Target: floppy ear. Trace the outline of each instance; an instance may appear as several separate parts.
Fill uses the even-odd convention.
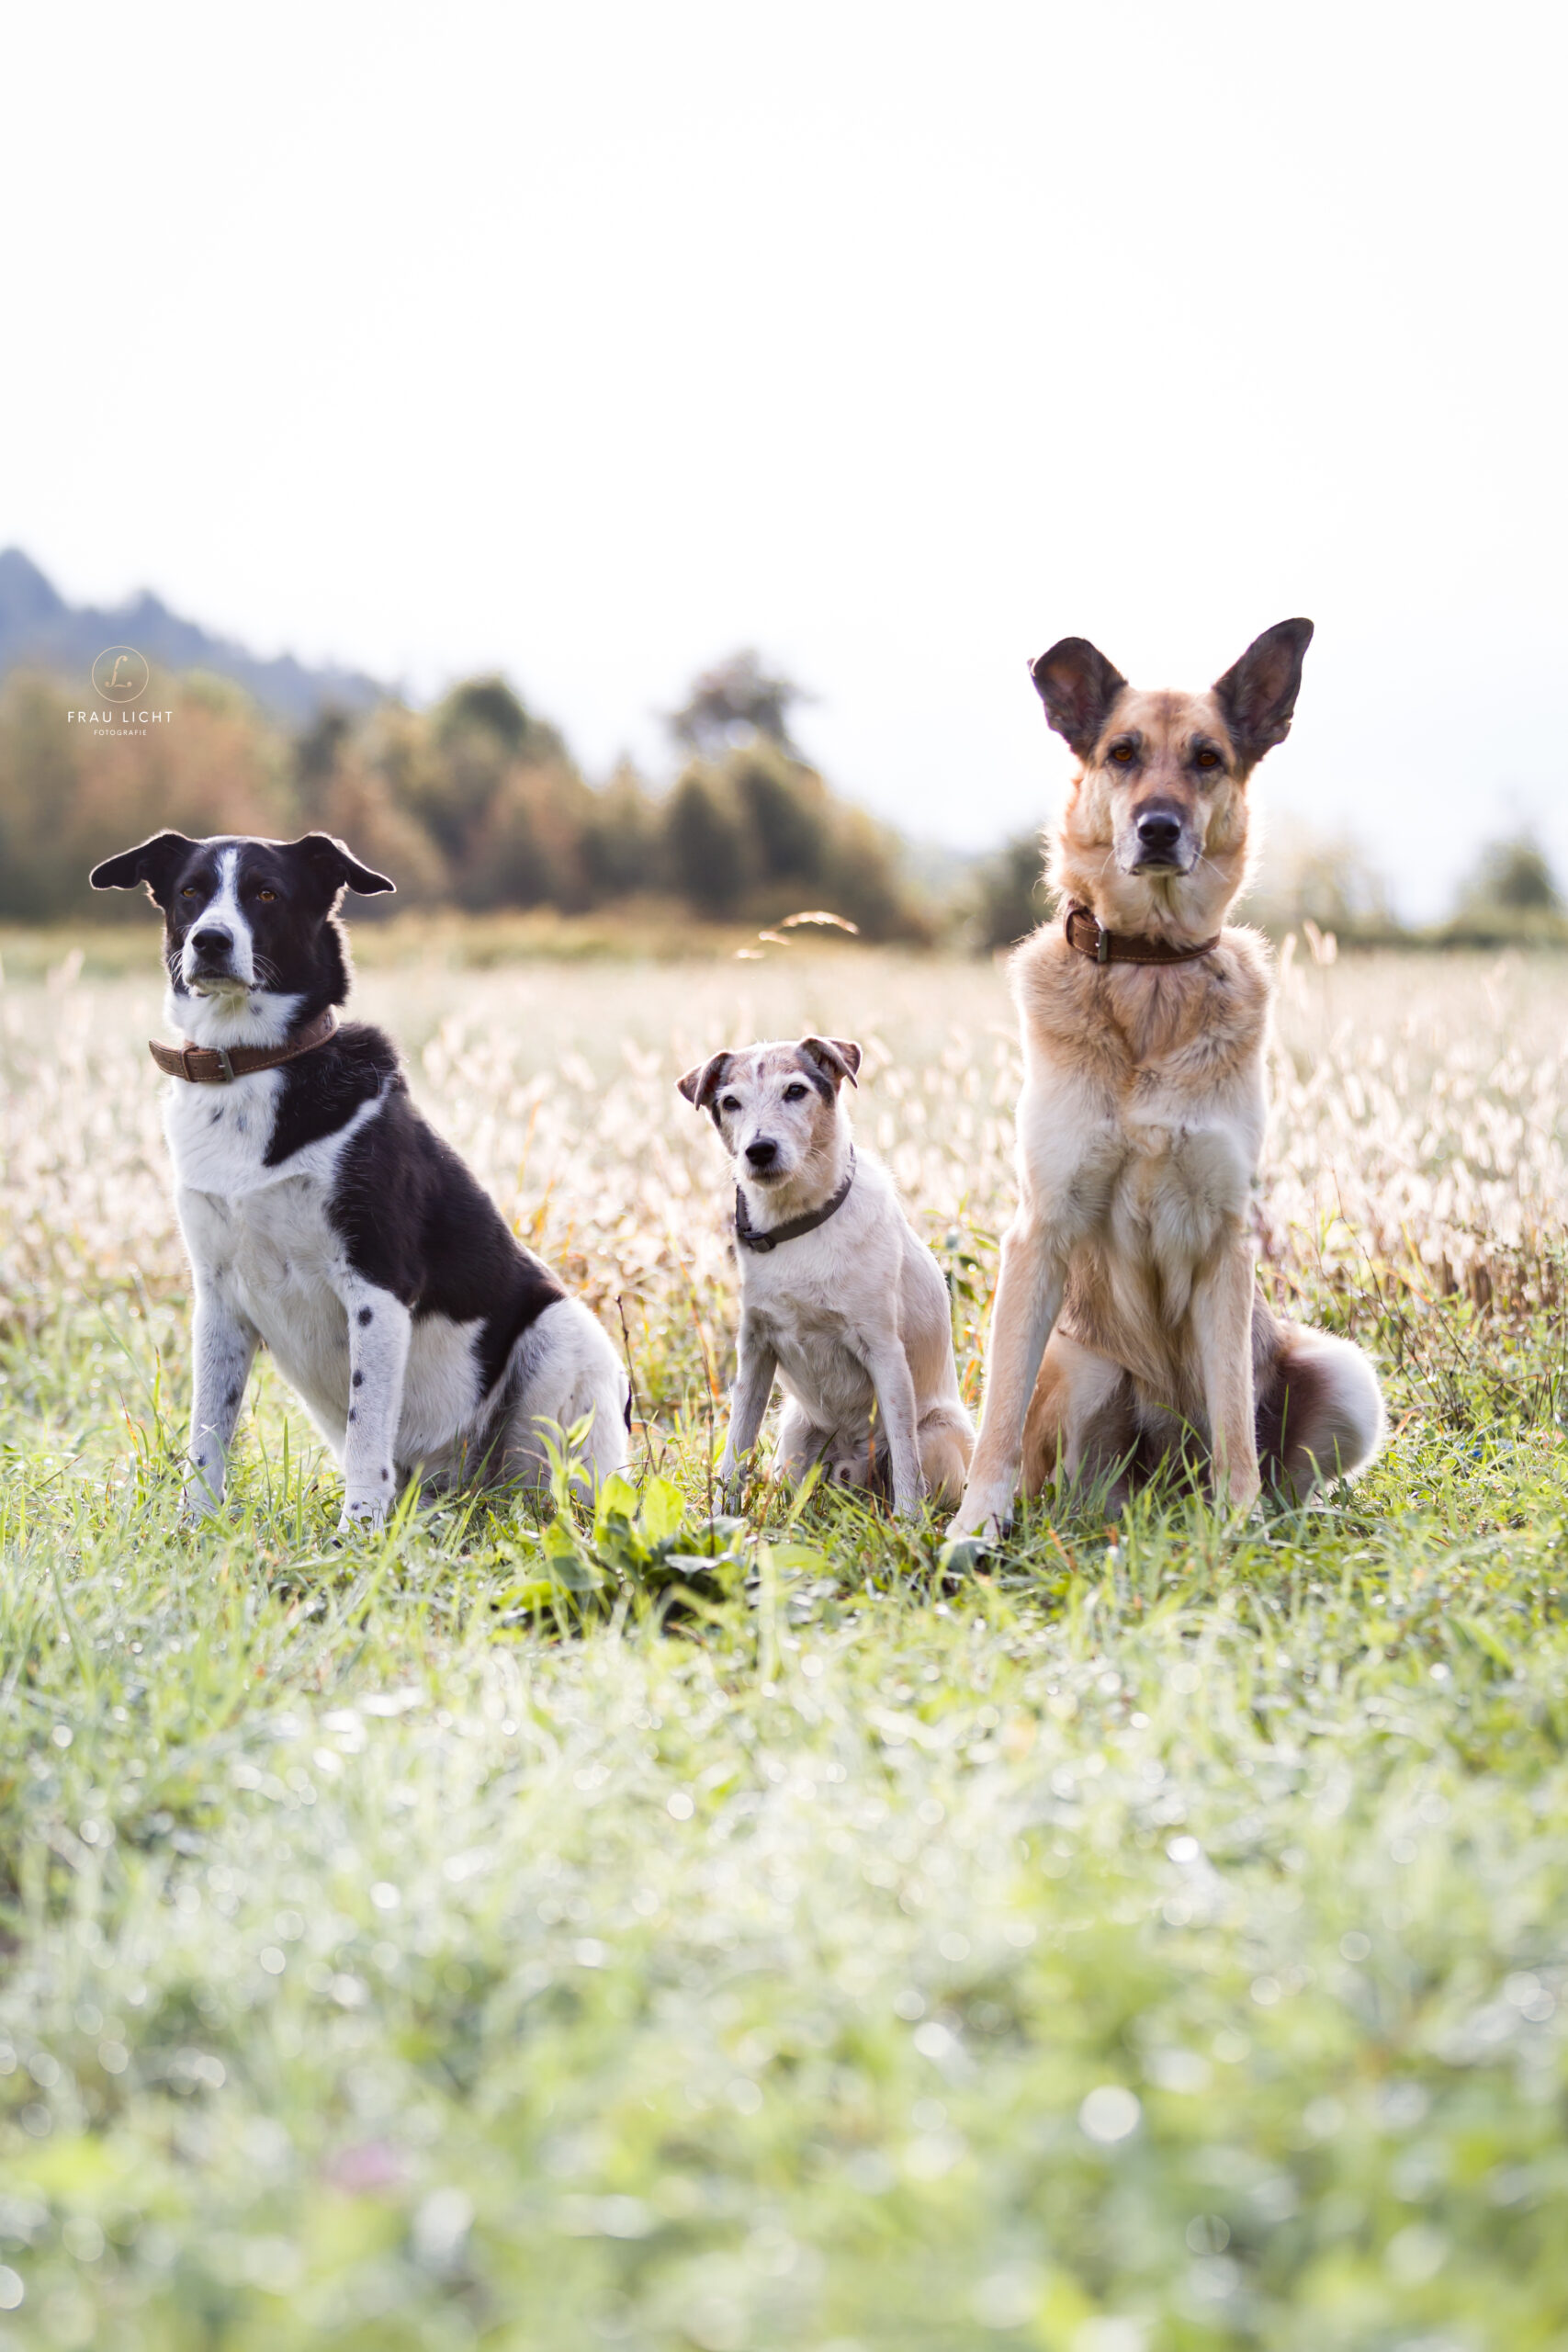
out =
[[[88,876],[93,889],[132,888],[145,881],[153,900],[162,905],[172,876],[196,845],[192,840],[175,831],[165,831],[128,851],[97,865]]]
[[[725,1050],[712,1056],[705,1062],[690,1069],[677,1080],[678,1091],[700,1112],[710,1109],[714,1096],[724,1082],[733,1057],[732,1051]]]
[[[1303,660],[1314,630],[1309,619],[1293,618],[1276,625],[1260,635],[1234,665],[1213,686],[1238,753],[1249,766],[1287,738],[1301,682]]]
[[[1045,707],[1048,722],[1080,759],[1088,758],[1104,728],[1111,707],[1128,682],[1090,641],[1080,638],[1067,638],[1058,641],[1031,664],[1031,676]]]
[[[395,891],[395,884],[389,878],[367,868],[355,860],[342,841],[315,831],[289,846],[305,854],[310,870],[333,897],[345,886],[361,896]]]
[[[862,1048],[853,1041],[807,1035],[799,1041],[800,1049],[832,1082],[835,1088],[846,1078],[858,1088],[857,1072],[863,1058]]]

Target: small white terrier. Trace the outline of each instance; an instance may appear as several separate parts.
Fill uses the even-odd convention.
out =
[[[959,1396],[947,1288],[934,1258],[908,1223],[886,1170],[854,1145],[840,1085],[855,1082],[862,1051],[854,1042],[812,1036],[717,1053],[677,1080],[681,1094],[711,1117],[732,1159],[737,1185],[735,1224],[742,1285],[738,1376],[719,1476],[729,1496],[738,1491],[741,1463],[754,1446],[776,1374],[784,1392],[773,1475],[795,1479],[819,1460],[836,1483],[890,1489],[899,1516],[916,1518],[925,1496],[952,1499],[962,1494],[974,1440],[973,1425]]]

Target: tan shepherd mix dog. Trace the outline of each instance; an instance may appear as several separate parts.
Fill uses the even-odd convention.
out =
[[[1265,1051],[1272,987],[1268,948],[1257,933],[1221,925],[1247,875],[1247,779],[1259,760],[1288,735],[1313,624],[1297,618],[1268,629],[1207,693],[1136,691],[1088,640],[1066,638],[1032,665],[1049,722],[1080,760],[1055,844],[1050,877],[1068,908],[1016,950],[1011,974],[1021,1025],[1026,1070],[1018,1115],[1019,1210],[1005,1238],[989,1336],[984,1419],[953,1535],[994,1534],[1010,1523],[1018,1486],[1033,1494],[1055,1476],[1111,1479],[1113,1507],[1163,1462],[1196,1442],[1210,1454],[1216,1491],[1240,1512],[1253,1505],[1262,1484],[1294,1498],[1371,1460],[1383,1431],[1382,1396],[1371,1364],[1353,1344],[1278,1320],[1258,1292],[1250,1203],[1266,1122]]]

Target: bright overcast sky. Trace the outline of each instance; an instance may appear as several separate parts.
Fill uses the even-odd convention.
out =
[[[817,693],[800,731],[834,782],[916,833],[977,846],[1042,818],[1064,775],[1024,664],[1059,634],[1089,634],[1139,684],[1201,684],[1274,619],[1304,611],[1318,624],[1294,736],[1259,779],[1269,806],[1365,839],[1418,911],[1439,904],[1480,834],[1533,816],[1568,865],[1563,737],[1563,11],[1559,8],[1086,0],[831,0],[272,7],[263,13],[205,6],[28,9],[8,23],[0,542],[21,543],[73,600],[118,600],[139,585],[260,650],[340,657],[426,694],[464,671],[502,666],[598,773],[625,747],[660,767],[658,719],[700,665],[750,642]]]

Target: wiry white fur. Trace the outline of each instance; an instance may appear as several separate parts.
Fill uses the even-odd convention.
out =
[[[931,1252],[910,1227],[886,1170],[870,1154],[856,1148],[840,1092],[829,1106],[816,1089],[793,1104],[785,1097],[801,1067],[795,1047],[768,1046],[732,1057],[719,1097],[742,1107],[720,1118],[751,1225],[761,1232],[818,1207],[836,1193],[854,1157],[854,1178],[843,1204],[825,1223],[763,1255],[738,1247],[741,1284],[738,1376],[719,1476],[733,1494],[744,1458],[754,1446],[775,1376],[784,1391],[776,1461],[777,1475],[798,1478],[818,1459],[836,1482],[866,1485],[875,1447],[891,1471],[895,1509],[913,1518],[929,1489],[961,1487],[974,1432],[958,1391],[947,1287]],[[780,1151],[765,1183],[747,1168],[745,1147],[764,1132]]]

